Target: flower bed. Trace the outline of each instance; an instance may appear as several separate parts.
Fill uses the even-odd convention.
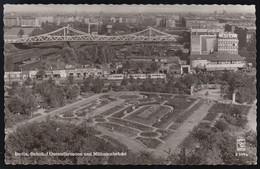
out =
[[[152,93],[141,93],[139,94],[144,95],[148,97],[149,98],[156,98],[160,97],[156,94]]]
[[[169,99],[173,97],[173,95],[163,94],[158,95],[162,98],[167,99]]]
[[[139,132],[133,129],[129,128],[128,127],[113,123],[105,122],[101,123],[98,123],[96,124],[104,127],[110,130],[111,131],[121,133],[127,136],[132,137],[137,136],[137,135]]]
[[[86,111],[77,111],[75,114],[76,116],[81,117],[85,117],[88,112]]]
[[[141,124],[126,120],[115,118],[109,118],[109,121],[112,122],[117,123],[123,125],[127,127],[129,127],[143,131],[152,131],[153,129],[152,127],[146,126]]]
[[[175,132],[170,130],[164,129],[158,129],[155,131],[161,133],[161,136],[158,138],[160,139],[164,141],[165,141]]]
[[[132,106],[129,106],[120,111],[112,115],[114,117],[121,118],[125,115],[124,112],[128,113],[132,111],[132,109],[133,111]]]
[[[118,97],[122,99],[129,100],[130,98],[130,100],[139,98],[139,96],[137,95],[122,95]]]
[[[171,112],[168,112],[166,115],[161,118],[160,117],[160,121],[156,121],[152,126],[159,128],[165,128],[176,119],[176,116],[182,111],[179,109],[175,109]]]
[[[185,95],[177,95],[173,97],[176,99],[182,99],[186,100],[189,96]]]
[[[149,138],[137,137],[136,139],[145,145],[146,147],[150,149],[154,149],[159,146],[162,142],[157,139],[153,138]]]
[[[158,133],[154,132],[144,132],[140,133],[141,136],[146,137],[154,137],[158,136]]]
[[[158,105],[152,105],[148,106],[142,107],[130,115],[125,118],[132,121],[140,122],[138,123],[143,123],[148,125],[152,125],[154,123],[160,118],[164,116],[169,112],[171,111],[169,107],[162,106]]]
[[[189,107],[192,103],[191,101],[178,99],[173,98],[175,99],[169,99],[167,103],[164,105],[168,105],[174,107],[176,109],[185,109]]]
[[[72,111],[68,111],[62,114],[63,117],[71,118],[69,117],[74,117],[74,113]]]
[[[112,114],[123,108],[123,107],[124,106],[118,105],[114,107],[110,109],[109,109],[106,111],[102,113],[102,115],[107,116]]]

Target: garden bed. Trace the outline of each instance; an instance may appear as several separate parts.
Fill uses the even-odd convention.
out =
[[[139,98],[139,96],[137,95],[123,95],[119,96],[119,98],[127,100],[130,100]]]
[[[107,116],[112,114],[123,108],[125,106],[118,105],[114,107],[110,109],[109,109],[106,111],[102,113],[102,115]]]
[[[146,126],[141,124],[126,120],[115,118],[109,118],[109,121],[112,122],[117,123],[123,125],[127,127],[129,127],[143,131],[152,131],[153,129],[152,127]]]
[[[125,114],[124,115],[125,111],[127,113],[131,113],[129,112],[133,111],[132,106],[133,105],[129,106],[112,115],[113,117],[122,118]]]
[[[158,133],[154,132],[144,132],[140,133],[140,136],[147,137],[154,137],[158,136]]]
[[[162,142],[157,139],[153,138],[149,138],[137,137],[136,139],[145,145],[147,148],[152,149],[156,149],[156,147],[158,147]]]
[[[174,131],[169,130],[165,129],[157,129],[156,132],[158,132],[162,135],[158,138],[164,141],[166,141],[173,133],[174,135]]]
[[[76,116],[81,117],[85,117],[88,112],[86,111],[77,111],[75,114]]]
[[[169,112],[172,110],[168,107],[157,105],[149,105],[151,106],[146,106],[141,108],[134,112],[130,115],[125,118],[132,121],[140,122],[138,123],[143,123],[148,125],[152,125],[154,123],[160,118],[164,116]]]
[[[189,107],[192,103],[191,101],[179,99],[169,99],[167,103],[164,105],[168,105],[174,107],[176,109],[185,109]]]
[[[176,116],[183,110],[178,109],[174,109],[173,112],[169,113],[171,112],[168,113],[159,120],[161,121],[156,121],[152,126],[159,128],[165,128],[173,122],[176,118]]]

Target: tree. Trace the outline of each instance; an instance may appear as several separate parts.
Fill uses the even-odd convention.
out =
[[[25,106],[24,102],[23,101],[21,97],[20,99],[20,97],[16,95],[12,97],[8,105],[8,109],[9,109],[11,113],[17,114],[17,113],[21,114],[25,114],[26,113]]]
[[[154,72],[158,72],[158,70],[160,67],[160,65],[158,63],[154,62],[152,62],[150,66],[150,71],[154,73]]]
[[[208,97],[209,93],[210,92],[206,91],[205,95],[206,97],[207,102],[208,101]]]
[[[68,76],[68,80],[69,84],[74,84],[74,76],[70,76],[72,75]]]
[[[24,34],[24,30],[22,29],[20,29],[18,33],[18,37],[21,38],[22,38],[22,37]]]
[[[41,79],[46,76],[46,72],[42,69],[43,70],[39,70],[36,75],[38,79],[39,78]]]

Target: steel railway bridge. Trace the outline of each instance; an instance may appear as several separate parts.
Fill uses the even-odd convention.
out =
[[[154,28],[150,27],[144,30],[134,33],[126,35],[111,36],[101,35],[95,35],[83,32],[72,28],[68,26],[59,29],[52,32],[40,35],[22,38],[17,39],[10,42],[11,43],[35,43],[40,42],[38,43],[47,42],[175,42],[179,36],[166,33],[160,31]]]

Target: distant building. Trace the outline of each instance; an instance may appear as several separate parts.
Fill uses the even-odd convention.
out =
[[[24,17],[26,16],[20,18],[21,26],[24,27],[34,27],[39,25],[35,23],[38,23],[36,22],[36,18],[34,17],[28,16]]]
[[[225,32],[227,33],[222,33],[218,35],[218,52],[223,52],[231,54],[238,54],[238,35],[234,33],[229,33]]]
[[[248,43],[254,34],[255,36],[256,30],[255,29],[248,29],[247,31],[246,40]]]
[[[33,28],[21,28],[16,27],[12,28],[4,32],[4,38],[5,42],[12,42],[12,41],[22,37],[24,38],[29,37],[32,32],[35,29]],[[19,33],[22,29],[23,34],[21,35],[19,35]]]
[[[245,58],[240,56],[240,55],[235,54],[221,53],[213,53],[215,54],[201,55],[191,55],[190,58],[190,64],[192,69],[194,70],[197,68],[202,69],[207,71],[228,70],[237,71],[237,70],[245,68],[246,66]]]
[[[3,18],[4,22],[4,26],[7,27],[20,26],[20,22],[19,18],[18,18],[14,16],[8,16]]]
[[[163,24],[164,18],[165,17],[156,17],[156,26],[161,26]]]
[[[166,28],[171,28],[176,27],[175,22],[175,20],[173,19],[167,19],[166,22]]]
[[[207,28],[213,25],[219,24],[219,21],[214,19],[186,19],[186,28]]]

